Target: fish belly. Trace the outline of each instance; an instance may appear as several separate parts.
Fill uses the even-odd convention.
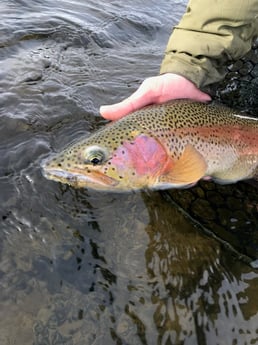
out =
[[[239,159],[229,168],[215,172],[212,175],[213,180],[214,180],[218,183],[224,184],[233,183],[241,180],[254,178],[257,179],[258,175],[258,157],[255,155],[248,155],[247,157],[243,158],[243,157]]]

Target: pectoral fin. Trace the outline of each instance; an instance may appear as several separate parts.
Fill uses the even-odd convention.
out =
[[[181,187],[189,185],[195,183],[204,176],[207,169],[207,165],[204,158],[191,144],[187,144],[180,158],[174,164],[170,171],[163,175],[159,179],[159,183],[165,186],[165,185],[173,187]]]

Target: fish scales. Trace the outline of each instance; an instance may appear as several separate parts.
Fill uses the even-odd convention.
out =
[[[201,179],[213,179],[221,183],[231,183],[257,175],[258,155],[258,119],[243,116],[226,107],[210,105],[186,100],[178,100],[159,105],[148,106],[104,127],[89,137],[80,139],[62,152],[50,158],[43,163],[44,174],[48,178],[70,184],[76,187],[89,187],[104,190],[127,190],[145,188],[156,188],[156,189],[191,186]]]

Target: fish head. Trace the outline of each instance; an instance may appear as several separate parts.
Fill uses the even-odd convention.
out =
[[[90,137],[79,141],[69,146],[63,151],[48,158],[43,162],[42,166],[44,175],[49,179],[65,183],[77,188],[88,188],[106,191],[126,191],[147,188],[152,188],[156,183],[158,176],[163,173],[168,167],[170,160],[168,153],[162,144],[154,137],[139,130],[115,131],[111,126],[107,126],[105,129],[94,134]]]

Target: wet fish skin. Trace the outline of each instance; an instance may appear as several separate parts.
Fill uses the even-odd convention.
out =
[[[80,139],[59,153],[45,160],[42,165],[44,175],[50,179],[69,184],[75,187],[87,187],[102,190],[122,191],[146,188],[159,189],[188,187],[195,184],[201,179],[212,179],[221,183],[231,183],[256,176],[258,172],[258,122],[256,118],[245,117],[226,107],[210,105],[187,100],[178,100],[159,105],[148,106],[104,127],[89,137]]]

